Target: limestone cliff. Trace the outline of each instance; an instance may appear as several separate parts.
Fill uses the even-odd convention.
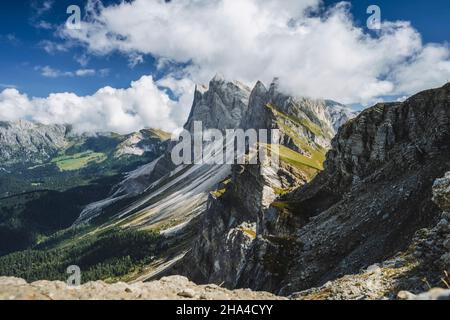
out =
[[[202,231],[193,249],[179,268],[186,273],[192,272],[191,263],[195,264],[194,279],[201,282],[206,281],[223,282],[230,287],[249,287],[256,290],[267,290],[283,294],[287,294],[320,285],[346,274],[351,274],[394,255],[408,246],[417,230],[432,225],[439,219],[440,212],[431,199],[431,191],[434,180],[450,169],[450,83],[442,88],[426,91],[414,96],[402,103],[379,104],[365,111],[342,127],[333,142],[325,164],[325,170],[310,183],[292,192],[283,193],[275,200],[269,196],[261,196],[265,180],[261,174],[249,174],[261,170],[254,168],[245,168],[241,170],[246,175],[244,184],[234,174],[231,183],[239,182],[241,186],[255,184],[260,188],[254,186],[236,191],[232,186],[220,199],[211,201],[209,210],[202,223]],[[271,109],[282,113],[282,118],[293,118],[284,113],[293,103],[270,99]],[[257,99],[251,97],[249,111],[253,100],[263,105],[268,100],[263,98],[267,92],[260,83],[254,90],[258,91]],[[261,123],[267,119],[262,112],[249,115],[254,122]],[[246,209],[245,204],[256,197],[261,205]],[[319,125],[312,117],[308,120]]]

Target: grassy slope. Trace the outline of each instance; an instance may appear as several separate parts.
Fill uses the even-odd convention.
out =
[[[323,171],[323,164],[325,160],[326,150],[320,146],[308,141],[304,138],[299,136],[292,128],[295,127],[302,127],[309,131],[315,135],[320,136],[327,137],[327,134],[317,125],[306,119],[301,119],[284,113],[280,111],[274,106],[269,103],[266,107],[272,111],[277,119],[277,123],[281,130],[291,138],[296,146],[301,149],[304,150],[306,155],[301,154],[285,146],[279,145],[278,149],[280,160],[293,166],[304,172],[310,178],[316,175],[318,171]]]
[[[330,139],[333,137],[329,134],[331,133],[326,132],[318,125],[314,123],[310,120],[306,118],[299,118],[292,115],[285,114],[284,112],[280,111],[277,107],[272,104],[267,104],[266,107],[270,109],[275,115],[277,117],[281,118],[290,122],[297,126],[301,126],[305,128],[315,135],[318,136],[322,136],[326,138]]]
[[[96,153],[91,150],[86,151],[72,155],[64,155],[54,158],[51,162],[56,164],[61,171],[73,171],[82,169],[93,163],[101,163],[107,160],[108,156],[104,153]]]
[[[312,142],[309,142],[304,138],[298,135],[292,128],[295,126],[304,128],[314,135],[330,139],[332,138],[329,133],[325,132],[317,125],[306,119],[301,119],[284,113],[279,110],[273,104],[268,104],[266,107],[271,110],[277,119],[277,124],[282,131],[289,136],[297,147],[305,152],[308,156],[299,153],[285,146],[279,145],[277,146],[279,155],[281,161],[290,165],[303,172],[309,180],[312,180],[319,172],[323,170],[323,165],[326,158],[326,154],[327,150]],[[280,201],[276,201],[271,205],[281,210],[289,209],[290,205],[288,202]],[[288,191],[281,189],[275,190],[280,197]]]

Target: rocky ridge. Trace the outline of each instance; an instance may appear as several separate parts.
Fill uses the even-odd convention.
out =
[[[190,266],[195,264],[197,269],[193,279],[201,284],[205,281],[225,282],[229,288],[242,287],[275,292],[284,295],[325,284],[346,274],[352,274],[395,255],[408,247],[418,229],[430,226],[437,222],[440,212],[431,200],[431,189],[434,181],[449,169],[450,101],[450,83],[442,88],[426,91],[412,97],[403,103],[381,104],[374,106],[343,126],[332,143],[332,148],[327,157],[324,171],[309,184],[295,191],[282,194],[268,207],[254,207],[252,218],[246,223],[251,225],[251,237],[235,236],[238,221],[245,220],[250,210],[222,210],[220,202],[228,197],[227,192],[217,201],[212,201],[209,208],[220,207],[204,216],[203,230],[192,251],[174,272],[190,273]],[[241,190],[240,198],[252,198],[255,188]],[[215,251],[225,243],[226,250]],[[236,206],[240,201],[225,201]],[[239,271],[229,279],[231,270]],[[236,195],[231,187],[230,195]]]

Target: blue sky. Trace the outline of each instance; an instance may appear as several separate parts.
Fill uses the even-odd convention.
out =
[[[55,28],[49,30],[35,26],[40,22],[44,21],[54,25],[62,25],[68,16],[65,11],[69,4],[79,4],[82,8],[87,1],[73,0],[60,0],[52,2],[52,7],[48,11],[40,12],[44,7],[44,1],[32,0],[17,1],[13,0],[3,0],[0,15],[0,70],[0,85],[13,85],[32,96],[45,96],[53,92],[62,92],[67,91],[74,92],[80,95],[91,94],[98,89],[107,85],[115,87],[126,87],[132,81],[145,74],[154,74],[157,78],[163,76],[155,68],[155,61],[150,55],[146,55],[144,63],[131,68],[127,57],[119,53],[114,53],[103,56],[98,56],[86,54],[86,50],[79,46],[74,46],[65,52],[47,53],[43,48],[43,41],[49,41],[60,43],[64,41],[54,35]],[[382,1],[364,0],[352,1],[352,12],[358,24],[364,25],[368,16],[365,11],[370,4],[378,4],[382,10],[382,19],[411,21],[413,26],[421,33],[425,42],[442,42],[450,40],[450,1],[442,0],[427,1],[423,0],[386,0]],[[71,71],[82,69],[108,70],[108,74],[83,77],[67,77],[50,78],[41,75],[40,71],[35,69],[39,66],[48,66],[61,71]],[[77,58],[88,56],[88,63],[84,66],[77,62]],[[324,2],[329,5],[339,1],[328,1]],[[107,4],[112,1],[102,1]]]
[[[146,126],[157,127],[169,130],[182,125],[189,111],[195,83],[206,83],[218,72],[230,79],[239,80],[251,85],[259,79],[267,84],[275,77],[279,77],[282,89],[291,94],[333,99],[344,103],[366,106],[381,100],[402,99],[421,90],[442,85],[450,79],[450,18],[450,1],[444,0],[360,0],[348,2],[329,0],[195,0],[180,0],[168,2],[161,0],[137,0],[124,2],[117,0],[22,0],[3,0],[0,16],[0,119],[15,120],[23,118],[44,122],[68,122],[80,125],[80,130],[111,130],[127,132]],[[65,9],[74,3],[82,8],[82,29],[70,32],[62,27],[69,16]],[[377,5],[381,8],[382,30],[374,32],[366,27],[368,5]]]
[[[420,32],[425,42],[441,42],[450,40],[450,1],[444,0],[433,0],[429,1],[423,0],[384,0],[380,1],[370,0],[357,0],[352,2],[352,13],[357,21],[361,25],[365,25],[367,18],[366,10],[369,6],[374,4],[380,6],[382,13],[382,19],[391,21],[400,20],[410,21],[415,28]],[[324,2],[328,5],[339,1],[327,1]]]
[[[20,91],[25,92],[31,96],[38,96],[42,97],[54,92],[74,92],[80,95],[91,94],[103,86],[124,87],[129,86],[130,82],[137,79],[144,74],[155,73],[154,66],[154,61],[151,56],[147,56],[144,63],[138,65],[133,68],[129,67],[128,58],[118,53],[99,57],[95,55],[86,54],[86,50],[78,46],[73,47],[64,52],[57,52],[50,54],[44,50],[43,46],[46,40],[58,43],[65,42],[55,35],[55,28],[47,30],[36,26],[39,22],[44,21],[54,25],[62,25],[67,18],[66,9],[70,4],[79,4],[82,8],[87,1],[73,0],[60,0],[52,2],[52,9],[39,14],[45,1],[29,0],[18,1],[10,0],[3,0],[0,15],[0,28],[1,32],[0,45],[0,85],[15,85]],[[108,74],[99,74],[95,76],[77,77],[66,77],[51,78],[42,76],[40,71],[35,69],[39,66],[49,66],[63,72],[85,69],[108,70]],[[88,64],[83,66],[76,60],[88,56]]]

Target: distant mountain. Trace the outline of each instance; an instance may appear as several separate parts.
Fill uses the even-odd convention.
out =
[[[68,227],[77,219],[84,206],[107,196],[113,185],[119,182],[124,174],[159,157],[167,148],[170,135],[159,130],[146,129],[139,132],[121,136],[113,133],[77,134],[72,131],[70,126],[58,125],[47,125],[26,121],[0,122],[0,254],[23,248],[32,244],[40,237],[50,235],[55,232]]]
[[[170,139],[170,135],[159,130],[147,129],[127,135],[120,135],[112,133],[76,134],[72,129],[70,125],[46,125],[23,120],[15,122],[0,122],[0,162],[2,167],[6,167],[21,164],[33,165],[49,163],[64,152],[71,153],[78,151],[82,152],[88,150],[98,152],[108,152],[116,158],[123,156],[134,155],[142,156],[146,152],[157,152],[160,143]]]
[[[28,163],[33,164],[47,161],[61,150],[68,146],[68,142],[66,137],[68,133],[68,127],[61,125],[44,125],[21,120],[16,122],[0,122],[0,164],[3,167],[19,163]]]
[[[360,112],[354,110],[347,106],[331,100],[326,100],[325,102],[327,109],[328,115],[334,130],[336,134],[339,128],[343,125],[350,119],[355,118]]]

